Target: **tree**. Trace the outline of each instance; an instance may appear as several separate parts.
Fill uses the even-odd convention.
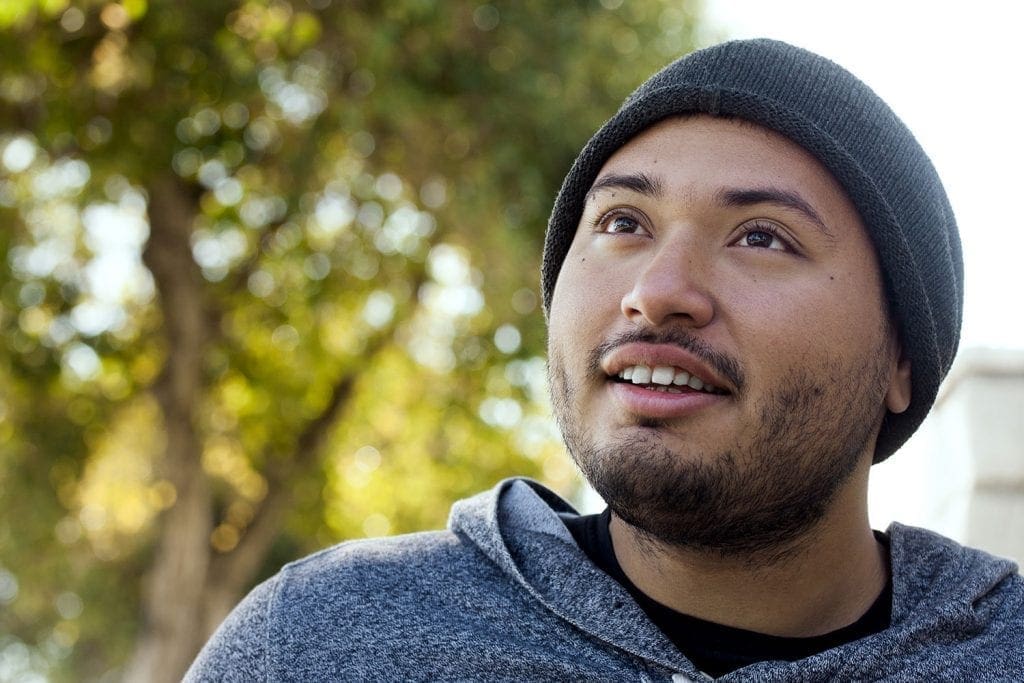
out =
[[[536,289],[541,239],[551,200],[578,147],[645,74],[693,45],[694,8],[657,0],[584,2],[273,1],[20,0],[0,7],[0,209],[8,229],[0,231],[0,633],[0,649],[9,660],[59,679],[177,680],[208,634],[249,587],[288,560],[343,538],[440,526],[450,502],[514,473],[539,476],[567,492],[575,482],[547,415],[543,358],[544,329]]]

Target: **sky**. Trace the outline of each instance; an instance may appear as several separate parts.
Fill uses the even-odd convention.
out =
[[[1024,289],[1024,265],[1014,249],[1015,237],[1024,231],[1024,204],[1018,208],[1016,200],[1024,195],[1024,54],[1020,33],[1024,20],[1024,3],[988,0],[961,2],[906,0],[835,2],[803,0],[705,0],[705,16],[710,25],[707,43],[718,37],[738,38],[769,37],[799,45],[840,63],[874,89],[908,125],[933,161],[949,195],[960,229],[965,259],[965,312],[961,348],[988,347],[1024,350],[1024,309],[1020,294]]]

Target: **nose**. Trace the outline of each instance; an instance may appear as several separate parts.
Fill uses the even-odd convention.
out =
[[[654,253],[637,276],[633,286],[622,299],[621,306],[622,312],[630,321],[656,326],[675,321],[694,328],[705,327],[714,317],[715,309],[713,300],[709,290],[706,269],[699,254],[681,244],[673,245],[667,244]]]

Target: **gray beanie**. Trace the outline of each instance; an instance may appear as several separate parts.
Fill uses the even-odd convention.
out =
[[[810,152],[834,175],[858,210],[878,253],[886,293],[905,356],[911,361],[912,396],[909,408],[901,414],[887,413],[878,438],[874,461],[879,463],[900,447],[918,427],[934,403],[940,382],[949,370],[959,343],[963,296],[963,269],[959,234],[949,202],[933,165],[908,129],[874,92],[845,69],[814,53],[777,41],[761,39],[729,42],[698,51],[671,63],[640,86],[587,143],[564,180],[548,223],[542,266],[542,287],[545,312],[549,311],[555,282],[580,220],[588,191],[600,170],[613,153],[641,131],[670,116],[689,113],[731,116],[748,120],[778,132]]]

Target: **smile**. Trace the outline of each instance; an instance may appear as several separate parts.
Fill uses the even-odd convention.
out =
[[[668,393],[684,393],[687,389],[712,394],[721,394],[728,393],[710,383],[706,382],[696,375],[681,369],[672,366],[662,365],[651,367],[647,365],[639,364],[625,367],[617,373],[616,378],[621,381],[631,383],[653,391]]]

